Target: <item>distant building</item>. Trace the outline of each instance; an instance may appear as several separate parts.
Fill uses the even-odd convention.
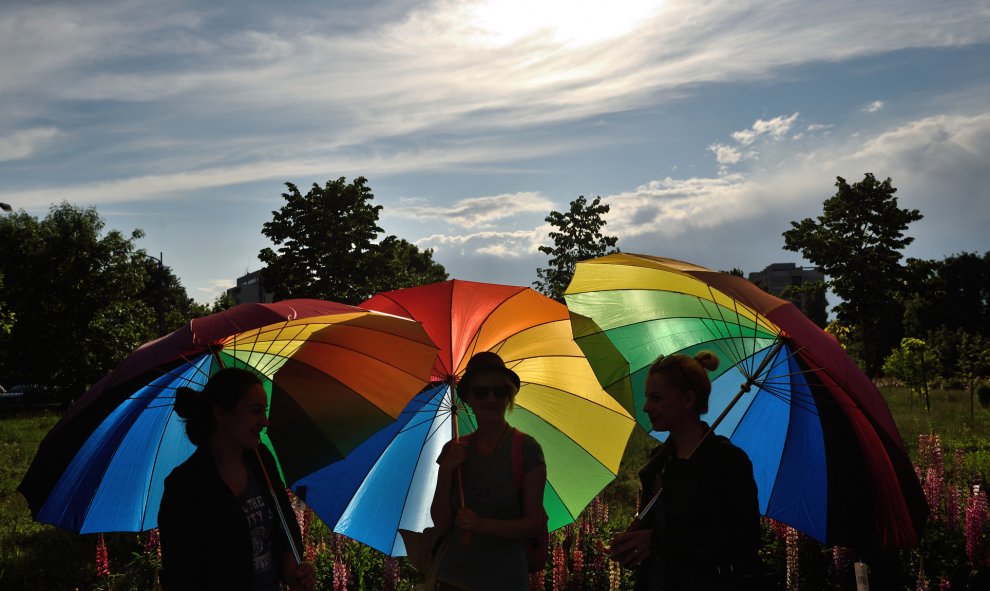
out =
[[[235,304],[250,303],[269,303],[273,302],[273,294],[264,290],[261,279],[260,270],[246,274],[238,278],[236,287],[227,290],[227,295],[232,299]]]
[[[794,263],[775,263],[766,267],[763,271],[750,273],[748,277],[749,281],[756,283],[770,293],[778,296],[787,286],[799,286],[806,282],[824,281],[824,275],[812,267],[799,267]]]
[[[766,267],[763,271],[750,273],[748,277],[749,281],[758,285],[766,291],[779,297],[785,288],[792,286],[799,286],[807,282],[824,281],[825,276],[814,267],[799,267],[793,263],[775,263]],[[808,296],[803,294],[799,300],[791,300],[803,310],[806,310]]]

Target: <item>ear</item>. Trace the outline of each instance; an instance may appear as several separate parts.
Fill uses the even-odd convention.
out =
[[[696,411],[696,401],[697,403],[695,392],[690,389],[683,392],[683,402],[685,410]]]
[[[212,416],[213,414],[214,423],[225,423],[230,413],[218,405],[214,405],[212,409]]]

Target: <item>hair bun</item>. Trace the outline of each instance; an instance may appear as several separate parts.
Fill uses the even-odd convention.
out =
[[[201,396],[201,392],[192,389],[187,387],[179,387],[175,393],[175,398],[174,407],[176,414],[183,419],[187,419],[195,413],[196,409],[200,402]]]
[[[705,369],[710,372],[714,371],[719,367],[720,361],[719,357],[711,351],[705,350],[698,352],[693,358]]]

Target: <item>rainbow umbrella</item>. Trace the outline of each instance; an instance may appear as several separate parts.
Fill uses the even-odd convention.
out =
[[[409,401],[427,382],[437,350],[418,322],[320,300],[290,300],[271,304],[246,304],[190,322],[176,331],[140,347],[75,403],[44,439],[18,490],[26,497],[35,519],[80,533],[147,530],[155,527],[165,477],[195,451],[173,409],[175,389],[185,386],[200,390],[210,376],[225,366],[254,370],[262,379],[270,401],[270,424],[262,440],[274,453],[288,482],[342,456],[395,419]]]
[[[635,420],[603,391],[585,357],[573,341],[566,307],[527,288],[455,280],[380,294],[363,303],[363,307],[419,320],[440,349],[434,367],[431,386],[416,396],[394,423],[366,441],[342,461],[299,480],[296,487],[311,508],[335,531],[391,555],[404,555],[405,548],[397,529],[420,531],[431,525],[430,508],[437,480],[436,460],[443,445],[454,436],[454,418],[459,417],[461,435],[474,431],[473,416],[460,404],[452,385],[456,383],[473,353],[494,350],[520,377],[522,384],[507,422],[536,439],[543,448],[549,475],[544,500],[551,530],[570,523],[614,476]]]
[[[616,254],[579,263],[564,297],[573,318],[575,339],[591,363],[603,387],[649,431],[651,423],[642,411],[647,368],[660,356],[681,353],[691,355],[702,349],[713,350],[723,361],[714,375],[707,421],[751,456],[762,513],[826,543],[865,549],[909,547],[917,543],[928,512],[923,493],[889,410],[878,390],[845,353],[834,338],[809,321],[795,305],[766,293],[745,279],[679,261],[643,255]]]

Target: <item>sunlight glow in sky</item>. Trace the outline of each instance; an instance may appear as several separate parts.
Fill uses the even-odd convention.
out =
[[[866,172],[892,178],[901,207],[918,208],[925,217],[907,231],[916,239],[905,255],[933,259],[990,247],[990,13],[982,0],[904,0],[805,2],[794,0],[631,1],[485,0],[302,0],[283,6],[260,0],[204,4],[130,0],[8,0],[0,6],[0,201],[41,217],[59,200],[97,208],[109,228],[146,231],[138,246],[163,255],[194,299],[208,303],[237,277],[260,267],[258,252],[270,244],[259,231],[281,205],[286,180],[304,189],[340,177],[367,176],[385,231],[429,249],[454,278],[529,286],[548,259],[537,248],[549,241],[545,217],[582,194],[610,205],[605,232],[618,236],[621,250],[677,258],[715,269],[759,270],[772,262],[806,263],[781,247],[789,222],[819,215],[838,175],[854,183]]]

